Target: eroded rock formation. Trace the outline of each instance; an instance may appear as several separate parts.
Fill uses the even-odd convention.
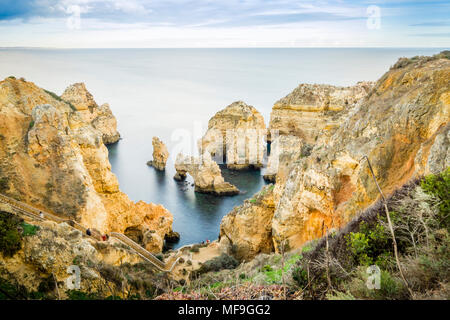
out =
[[[165,145],[158,137],[153,137],[152,139],[153,151],[153,160],[147,162],[147,165],[152,166],[156,169],[161,171],[165,170],[166,163],[169,156],[169,153],[166,146]]]
[[[280,243],[287,243],[288,248],[298,248],[308,241],[322,236],[327,229],[339,228],[380,197],[363,156],[368,156],[383,192],[387,195],[408,181],[423,174],[440,172],[449,166],[449,138],[450,98],[450,59],[443,54],[432,57],[416,58],[398,63],[379,79],[369,93],[364,89],[357,89],[364,98],[339,120],[339,125],[328,134],[321,135],[315,142],[316,130],[303,124],[313,123],[320,128],[320,119],[311,121],[311,108],[290,108],[285,110],[290,117],[272,117],[271,128],[279,125],[289,118],[293,119],[291,127],[278,127],[283,134],[299,136],[309,147],[290,154],[291,161],[280,161],[273,193],[274,208],[271,237],[275,250],[279,251]],[[278,115],[280,111],[276,105],[273,114]],[[335,109],[330,99],[328,110]],[[232,243],[240,241],[239,236],[236,240],[230,237]],[[234,227],[244,230],[247,226]]]
[[[99,242],[82,236],[82,232],[74,229],[65,223],[27,221],[36,225],[33,232],[21,238],[21,248],[11,256],[0,253],[0,273],[2,280],[2,284],[8,283],[22,288],[21,293],[30,292],[37,292],[41,295],[45,295],[54,299],[67,299],[68,290],[72,289],[67,285],[67,280],[72,280],[73,288],[87,294],[91,293],[105,298],[111,295],[114,289],[114,294],[126,298],[127,292],[131,288],[119,276],[111,277],[111,275],[126,274],[127,279],[136,278],[147,281],[153,285],[157,285],[158,281],[157,272],[148,264],[143,264],[141,258],[128,248],[121,245],[112,238],[108,241]],[[74,268],[79,268],[79,282],[75,278],[70,279],[69,266],[74,273]],[[9,214],[0,209],[0,217]],[[142,274],[136,274],[132,270],[142,270]],[[131,267],[128,269],[122,269],[124,265]],[[25,295],[17,298],[24,299]],[[164,274],[164,281],[168,280]],[[59,288],[55,289],[55,282]],[[133,290],[139,289],[134,286]]]
[[[202,153],[208,152],[217,159],[217,162],[222,163],[223,156],[225,156],[227,168],[234,169],[261,168],[265,149],[265,144],[264,140],[266,133],[264,120],[261,114],[253,107],[241,101],[237,101],[218,112],[209,120],[207,132],[199,142],[199,146]]]
[[[73,218],[85,226],[95,228],[103,232],[123,232],[130,227],[136,227],[143,235],[148,234],[144,239],[143,245],[152,252],[158,252],[162,249],[165,235],[171,231],[173,217],[163,206],[131,201],[126,194],[120,192],[117,179],[111,171],[107,149],[103,142],[103,133],[97,129],[78,111],[74,111],[68,103],[56,96],[47,92],[30,82],[8,78],[0,82],[0,192],[19,200],[60,216]]]
[[[261,191],[253,196],[250,200],[246,200],[243,204],[235,208],[228,214],[224,217],[221,223],[220,233],[221,245],[228,244],[231,252],[238,260],[248,260],[260,253],[269,253],[273,251],[272,232],[272,220],[274,212],[273,193],[274,185],[269,185],[264,187]]]
[[[217,163],[212,160],[210,154],[206,153],[199,157],[184,156],[181,152],[176,159],[175,168],[177,172],[174,178],[177,180],[181,180],[185,179],[188,172],[194,180],[195,188],[195,192],[208,193],[221,196],[234,195],[239,193],[238,188],[231,184],[224,181],[220,168]]]
[[[301,84],[288,95],[276,102],[272,110],[269,128],[268,140],[270,141],[272,133],[277,133],[280,135],[291,135],[299,137],[306,143],[315,143],[319,137],[325,135],[330,136],[340,124],[342,116],[346,114],[356,106],[358,102],[365,97],[373,86],[372,82],[359,82],[355,86],[347,87],[339,87],[330,85],[318,84]]]
[[[91,93],[86,88],[84,83],[75,83],[67,88],[61,96],[62,99],[70,104],[79,114],[84,121],[93,124],[91,125],[102,133],[103,142],[106,144],[111,144],[116,142],[120,139],[120,135],[117,131],[117,121],[112,113],[108,104],[106,103],[100,106],[95,101]]]

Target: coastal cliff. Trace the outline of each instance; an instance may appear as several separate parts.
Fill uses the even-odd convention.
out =
[[[368,86],[359,84],[351,89],[345,89],[353,98],[337,99],[352,105],[328,134],[322,134],[316,139],[317,134],[327,132],[328,125],[319,125],[329,123],[329,118],[311,120],[312,107],[287,108],[288,117],[280,117],[280,101],[274,105],[270,129],[278,129],[281,136],[289,137],[291,143],[279,143],[288,147],[281,150],[273,196],[273,215],[264,213],[266,221],[257,223],[271,226],[271,237],[275,251],[280,251],[281,242],[291,249],[299,248],[308,241],[323,236],[327,230],[340,228],[379,198],[377,188],[371,176],[365,156],[369,158],[383,192],[388,195],[410,180],[425,174],[441,172],[450,165],[449,149],[450,87],[450,60],[444,54],[431,57],[417,57],[413,59],[402,59],[377,81],[370,91]],[[308,100],[326,106],[330,110],[345,111],[331,99],[323,104],[323,86],[317,86],[318,92],[308,92]],[[239,247],[246,236],[238,232],[228,231],[230,244]],[[258,214],[258,204],[250,204],[237,210],[245,210],[246,214]],[[313,86],[302,85],[294,91],[293,97]],[[222,221],[224,231],[235,213],[233,212]],[[237,219],[231,229],[244,230],[249,226],[239,225]],[[243,224],[252,223],[241,219]],[[289,118],[293,121],[283,121]]]
[[[170,212],[160,205],[131,201],[128,196],[120,191],[116,176],[112,173],[104,138],[109,133],[94,126],[102,122],[99,118],[100,113],[92,97],[85,89],[84,85],[77,85],[65,91],[64,96],[73,102],[68,102],[55,94],[37,87],[34,83],[10,77],[0,82],[0,192],[21,201],[63,217],[74,219],[88,227],[97,229],[102,232],[119,232],[124,233],[137,232],[141,235],[142,243],[149,251],[158,252],[162,250],[165,235],[171,232],[173,218]],[[104,123],[116,123],[115,118]]]

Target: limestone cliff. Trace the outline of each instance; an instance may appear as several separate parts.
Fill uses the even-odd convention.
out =
[[[111,171],[107,149],[103,142],[104,133],[95,128],[92,122],[87,121],[84,115],[56,95],[49,93],[30,82],[9,78],[0,82],[0,192],[17,199],[61,216],[74,218],[83,224],[104,232],[114,231],[124,233],[134,228],[147,237],[142,236],[143,242],[147,249],[154,252],[161,251],[165,235],[171,231],[173,217],[163,206],[141,202],[135,203],[120,191],[117,179]]]
[[[220,234],[220,241],[221,245],[229,245],[231,253],[239,260],[243,259],[248,260],[260,253],[269,253],[273,251],[272,234],[272,220],[274,212],[273,193],[274,185],[269,185],[264,187],[261,191],[243,204],[235,208],[228,214],[224,217],[221,223]]]
[[[153,137],[152,141],[153,149],[153,160],[147,162],[147,165],[152,166],[158,170],[163,171],[165,168],[169,154],[167,148],[163,142],[157,137]]]
[[[199,142],[201,153],[208,152],[217,159],[217,162],[221,163],[225,157],[227,166],[229,169],[237,169],[258,168],[262,166],[265,147],[264,138],[266,133],[264,120],[261,114],[253,107],[241,101],[237,101],[218,112],[209,120],[207,132]]]
[[[330,85],[316,84],[301,84],[288,95],[276,102],[272,109],[269,130],[268,141],[272,139],[271,135],[291,135],[299,137],[306,143],[315,143],[320,136],[325,135],[330,136],[341,123],[341,117],[347,113],[356,106],[359,101],[364,98],[373,86],[372,82],[359,82],[355,86],[347,87],[339,87]]]
[[[344,225],[353,217],[373,203],[379,196],[376,186],[370,175],[367,163],[363,156],[369,157],[382,190],[387,195],[408,181],[423,174],[440,172],[449,166],[450,60],[444,53],[433,57],[419,57],[400,61],[378,80],[371,91],[367,95],[365,89],[357,89],[364,97],[346,114],[339,121],[339,126],[334,128],[330,134],[319,137],[318,142],[314,141],[315,132],[308,124],[304,130],[302,125],[311,123],[311,112],[307,113],[304,107],[288,111],[292,119],[293,127],[301,130],[290,130],[282,133],[301,137],[308,148],[301,147],[295,152],[288,152],[290,161],[281,161],[276,175],[276,182],[273,194],[274,207],[273,218],[268,214],[263,215],[269,220],[258,224],[270,223],[272,227],[272,240],[275,250],[279,250],[280,243],[285,242],[289,248],[298,248],[307,241],[322,236],[325,229],[338,228]],[[272,114],[279,114],[277,103]],[[325,103],[329,109],[335,103]],[[245,229],[245,226],[235,226],[239,229]],[[271,128],[275,126],[272,116]],[[232,243],[240,240],[231,239]]]
[[[207,152],[200,157],[195,157],[185,156],[180,153],[176,159],[175,168],[177,172],[174,178],[177,180],[181,180],[185,179],[188,172],[194,180],[195,188],[195,192],[208,193],[220,196],[235,195],[239,193],[238,188],[227,182],[225,182],[218,164],[211,159],[211,155]]]
[[[76,83],[66,88],[66,89],[61,96],[62,99],[70,104],[79,112],[79,114],[84,121],[93,124],[91,125],[102,133],[103,142],[106,144],[111,144],[116,142],[120,139],[120,135],[117,131],[117,121],[112,113],[108,104],[104,104],[100,106],[96,103],[91,93],[86,88],[84,83]]]
[[[22,288],[21,294],[35,292],[46,296],[51,299],[67,299],[69,290],[74,289],[81,291],[86,294],[94,294],[100,298],[105,298],[112,295],[120,296],[125,299],[129,293],[139,291],[145,292],[148,287],[156,288],[158,284],[157,273],[149,264],[143,264],[139,256],[126,247],[121,245],[113,239],[105,242],[99,242],[92,239],[83,237],[81,232],[72,228],[66,223],[57,224],[49,221],[41,222],[29,222],[28,227],[33,229],[26,234],[22,234],[20,249],[11,256],[0,252],[0,281]],[[74,287],[67,285],[69,278],[76,279],[72,273],[75,267],[79,269],[79,287],[77,281],[71,281]],[[148,282],[149,286],[135,286],[136,280]],[[8,213],[0,205],[0,217]],[[11,297],[11,299],[23,299],[27,297]],[[169,281],[164,274],[164,282]]]

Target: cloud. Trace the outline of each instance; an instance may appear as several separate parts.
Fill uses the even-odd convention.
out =
[[[420,37],[424,37],[441,38],[446,38],[450,37],[450,32],[446,32],[442,33],[427,33],[411,34],[410,36]]]
[[[376,0],[319,0],[130,0],[0,0],[0,46],[15,44],[23,46],[30,45],[71,47],[76,46],[148,46],[182,46],[290,46],[357,46],[370,45],[375,46],[392,45],[397,46],[413,44],[417,46],[433,43],[448,44],[449,22],[447,15],[448,4],[440,1],[426,2]],[[366,21],[368,4],[381,6],[381,30],[368,30]],[[74,13],[68,10],[74,6],[79,8],[81,23],[79,28],[68,30],[66,21]],[[415,34],[416,40],[409,36]]]
[[[450,21],[435,21],[433,22],[427,22],[412,24],[409,26],[420,27],[437,27],[446,26],[450,26]]]

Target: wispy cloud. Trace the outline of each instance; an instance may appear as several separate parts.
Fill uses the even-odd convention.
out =
[[[0,0],[0,46],[22,45],[61,46],[204,46],[400,46],[426,46],[431,42],[427,40],[433,38],[432,45],[449,46],[447,35],[450,31],[448,16],[449,3],[444,1],[370,0],[200,0]],[[377,5],[380,11],[380,23],[378,28],[368,28],[368,5]],[[66,22],[73,13],[73,5],[79,9],[81,22],[79,28],[68,29]]]

